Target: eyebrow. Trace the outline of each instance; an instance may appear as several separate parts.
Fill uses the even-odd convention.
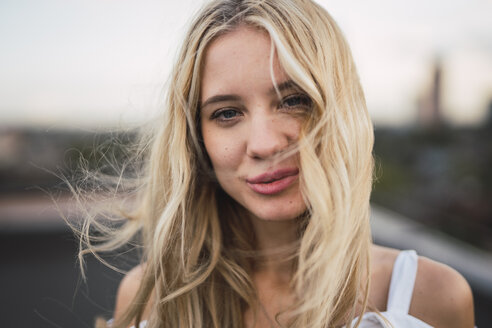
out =
[[[203,108],[210,104],[215,103],[227,101],[237,101],[241,100],[241,96],[234,94],[218,94],[220,95],[215,95],[209,98],[201,104],[200,105],[201,108]],[[277,85],[277,88],[280,92],[285,90],[292,89],[300,89],[298,85],[293,81],[292,80],[288,80],[286,81],[281,83]],[[276,92],[275,86],[272,86],[268,93],[271,94],[275,94]]]
[[[288,80],[286,81],[281,83],[277,85],[277,87],[278,91],[282,91],[290,89],[300,89],[298,85],[292,80]],[[269,91],[270,94],[276,93],[276,89],[274,85]]]
[[[203,108],[212,103],[222,102],[227,101],[238,101],[242,98],[238,95],[232,94],[228,94],[224,95],[215,95],[209,98],[202,104],[200,104],[200,107]]]

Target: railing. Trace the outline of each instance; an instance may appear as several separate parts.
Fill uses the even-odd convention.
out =
[[[474,289],[478,290],[492,299],[492,254],[486,252],[447,235],[431,229],[424,225],[411,220],[403,216],[380,207],[373,205],[372,208],[371,223],[373,236],[375,243],[386,246],[402,249],[415,249],[419,255],[422,255],[446,264],[452,267],[461,273],[467,280]]]

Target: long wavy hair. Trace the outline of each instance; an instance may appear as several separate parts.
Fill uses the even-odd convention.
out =
[[[80,231],[81,243],[80,260],[86,254],[114,250],[138,236],[143,250],[144,271],[141,283],[133,302],[124,315],[112,327],[127,327],[133,322],[140,322],[146,304],[151,302],[153,307],[146,327],[242,327],[245,308],[256,308],[258,300],[251,274],[255,259],[255,233],[245,211],[221,189],[216,180],[201,140],[199,106],[201,72],[205,53],[210,42],[242,25],[252,26],[267,32],[272,42],[272,49],[286,73],[312,99],[313,111],[305,120],[296,150],[300,163],[300,188],[308,210],[299,221],[299,239],[292,253],[295,269],[291,284],[296,303],[276,317],[277,323],[285,315],[282,325],[290,327],[326,327],[351,326],[358,308],[364,312],[367,306],[370,276],[369,269],[371,240],[369,222],[369,200],[372,182],[373,162],[372,154],[373,132],[359,80],[349,47],[336,23],[324,9],[310,0],[215,0],[206,4],[194,18],[182,45],[171,75],[162,118],[156,122],[140,153],[144,164],[139,169],[132,194],[132,210],[115,219],[125,219],[124,225],[109,225],[90,217]],[[103,232],[94,238],[93,228]]]

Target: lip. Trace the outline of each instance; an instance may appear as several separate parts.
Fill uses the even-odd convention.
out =
[[[299,168],[289,168],[287,169],[280,169],[272,172],[268,172],[257,176],[252,178],[246,179],[246,182],[251,189],[256,192],[260,194],[268,195],[272,195],[280,192],[288,188],[293,182],[297,180],[299,172]]]

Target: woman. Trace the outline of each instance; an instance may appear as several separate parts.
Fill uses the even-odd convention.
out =
[[[88,245],[90,251],[111,250],[138,234],[142,239],[144,253],[142,264],[129,272],[120,284],[112,328],[139,325],[149,327],[473,327],[473,309],[471,292],[465,280],[451,268],[413,254],[375,246],[371,242],[369,223],[369,199],[371,188],[373,131],[358,78],[348,46],[336,24],[323,8],[308,0],[216,0],[206,5],[194,19],[176,63],[167,95],[166,111],[150,146],[137,208],[123,227],[111,235],[119,237],[99,246]]]

